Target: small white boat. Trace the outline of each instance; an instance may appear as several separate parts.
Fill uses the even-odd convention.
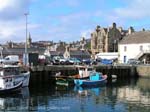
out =
[[[20,86],[25,87],[29,85],[30,74],[29,70],[28,70],[23,67],[16,65],[4,65],[0,67],[0,88],[3,89],[12,88],[21,82],[22,82],[22,85]]]

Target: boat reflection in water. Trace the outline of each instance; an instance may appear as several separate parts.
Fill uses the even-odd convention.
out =
[[[101,101],[101,96],[103,95],[105,91],[105,87],[85,87],[87,88],[79,86],[75,86],[74,89],[74,90],[77,94],[77,99],[79,103],[79,110],[82,112],[88,111],[87,110],[89,105],[94,105],[92,104],[96,105],[100,103]]]
[[[74,91],[77,91],[79,95],[83,95],[81,96],[86,95],[84,96],[90,95],[99,96],[101,92],[102,88],[100,87],[87,87],[75,86],[74,89]]]
[[[3,110],[14,111],[18,110],[16,111],[22,111],[26,109],[27,110],[28,110],[29,104],[29,96],[30,98],[29,88],[27,87],[21,88],[21,91],[18,93],[3,95],[5,94],[1,95],[0,96],[0,111]]]

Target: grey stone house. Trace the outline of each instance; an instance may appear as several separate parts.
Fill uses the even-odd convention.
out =
[[[66,50],[63,55],[65,59],[66,58],[72,58],[85,59],[91,58],[91,56],[89,52],[85,50],[70,50],[68,46],[67,45]]]

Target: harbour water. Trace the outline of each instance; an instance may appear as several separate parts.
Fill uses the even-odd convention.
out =
[[[26,112],[31,111],[45,112],[43,111],[52,112],[149,112],[150,110],[150,82],[149,84],[150,79],[138,78],[140,79],[129,79],[131,80],[125,79],[114,80],[111,82],[107,82],[106,85],[100,87],[88,88],[81,88],[74,86],[69,87],[61,86],[57,86],[54,84],[50,82],[46,83],[34,83],[30,82],[30,87],[26,88],[23,88],[21,92],[19,93],[12,94],[8,95],[0,95],[0,111],[11,111],[15,112],[24,111]]]

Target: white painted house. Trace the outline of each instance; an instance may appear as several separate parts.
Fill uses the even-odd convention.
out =
[[[118,45],[119,53],[119,62],[122,63],[128,63],[126,62],[130,59],[138,59],[142,61],[150,62],[150,31],[142,31],[138,32],[135,32],[131,34],[126,36],[120,41]]]

